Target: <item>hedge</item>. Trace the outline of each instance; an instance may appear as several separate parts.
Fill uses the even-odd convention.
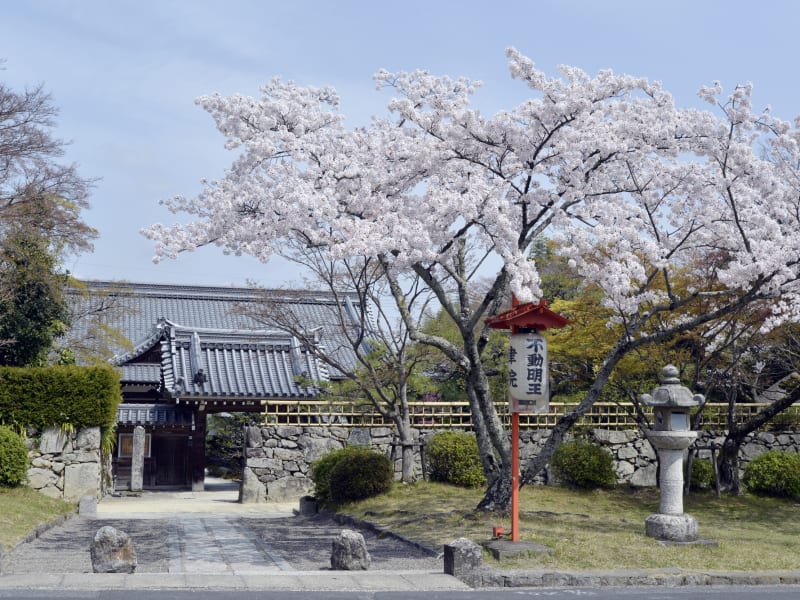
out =
[[[48,427],[70,424],[77,429],[94,426],[112,427],[116,422],[118,405],[122,399],[119,376],[113,368],[103,366],[85,367],[70,365],[36,368],[0,367],[0,423],[26,427],[33,427],[42,430]]]

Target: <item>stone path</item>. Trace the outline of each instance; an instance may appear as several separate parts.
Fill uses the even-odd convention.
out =
[[[172,519],[169,524],[169,573],[220,573],[249,574],[293,570],[292,566],[241,520],[231,517],[202,517]]]
[[[133,541],[138,560],[137,573],[254,575],[281,572],[326,570],[330,568],[331,542],[344,527],[323,516],[310,517],[281,515],[266,517],[236,514],[188,513],[165,515],[150,515],[146,518],[89,518],[77,516],[44,533],[37,539],[21,545],[3,557],[3,575],[31,575],[49,573],[91,573],[90,544],[97,530],[104,525],[110,525],[127,533]],[[362,531],[373,561],[373,568],[401,571],[422,570],[441,573],[442,561],[392,537],[382,539],[370,531]]]
[[[347,572],[330,570],[331,541],[345,527],[324,516],[293,516],[297,502],[282,504],[238,504],[238,490],[226,483],[207,480],[208,492],[144,492],[141,496],[105,498],[97,505],[97,517],[76,516],[4,554],[0,590],[145,589],[310,590],[361,591],[396,590],[441,590],[466,589],[465,584],[442,572],[442,559],[432,558],[413,546],[391,538],[381,538],[369,531],[362,531],[374,563],[369,571]],[[129,533],[137,553],[138,565],[135,574],[93,574],[89,549],[96,531],[105,524]]]

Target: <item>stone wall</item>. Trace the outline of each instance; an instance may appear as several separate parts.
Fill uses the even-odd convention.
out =
[[[313,483],[310,477],[310,464],[330,452],[348,445],[369,446],[390,456],[397,455],[396,469],[399,473],[399,451],[393,451],[392,444],[395,440],[391,428],[351,428],[335,426],[326,427],[276,426],[247,427],[245,432],[244,465],[240,498],[241,502],[258,502],[294,500],[313,491]],[[421,475],[421,468],[418,464],[417,471]]]
[[[330,451],[349,445],[369,446],[392,457],[398,478],[400,473],[400,449],[397,445],[397,440],[391,428],[308,427],[294,426],[247,427],[245,438],[243,481],[240,500],[244,502],[258,502],[294,500],[313,491],[313,483],[310,478],[310,464]],[[633,430],[620,431],[596,429],[589,432],[590,439],[611,451],[619,482],[643,487],[656,485],[657,460],[655,451],[639,431]],[[771,449],[800,453],[800,430],[777,433],[762,432],[749,435],[741,450],[742,466],[757,455]],[[522,430],[520,452],[523,463],[541,447],[549,435],[548,430]],[[415,472],[418,477],[422,475],[422,456],[419,450],[435,431],[415,431]],[[719,448],[724,440],[724,433],[700,432],[697,444],[703,446],[714,444]],[[549,483],[549,473],[545,472],[536,482]],[[710,457],[710,450],[698,453],[701,458]]]
[[[58,428],[49,428],[42,432],[28,431],[27,443],[30,466],[28,470],[28,485],[48,496],[74,502],[87,495],[100,497],[102,468],[101,453],[101,432],[99,427],[92,427],[73,432],[65,432]]]

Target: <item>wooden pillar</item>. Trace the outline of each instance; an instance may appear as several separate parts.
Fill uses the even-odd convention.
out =
[[[195,415],[195,424],[190,441],[189,456],[189,467],[191,479],[192,491],[204,491],[204,474],[206,462],[205,453],[206,421],[206,412],[201,409]]]

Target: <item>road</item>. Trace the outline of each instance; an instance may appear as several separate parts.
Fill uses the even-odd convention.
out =
[[[717,587],[653,588],[653,587],[542,589],[496,589],[426,592],[415,591],[401,592],[320,592],[260,591],[256,592],[196,590],[187,591],[110,590],[104,591],[0,590],[0,599],[32,600],[37,599],[70,600],[297,600],[305,599],[312,600],[523,600],[527,599],[560,600],[584,599],[589,600],[751,600],[767,598],[771,600],[800,600],[800,586],[764,586],[744,587],[724,586]]]

